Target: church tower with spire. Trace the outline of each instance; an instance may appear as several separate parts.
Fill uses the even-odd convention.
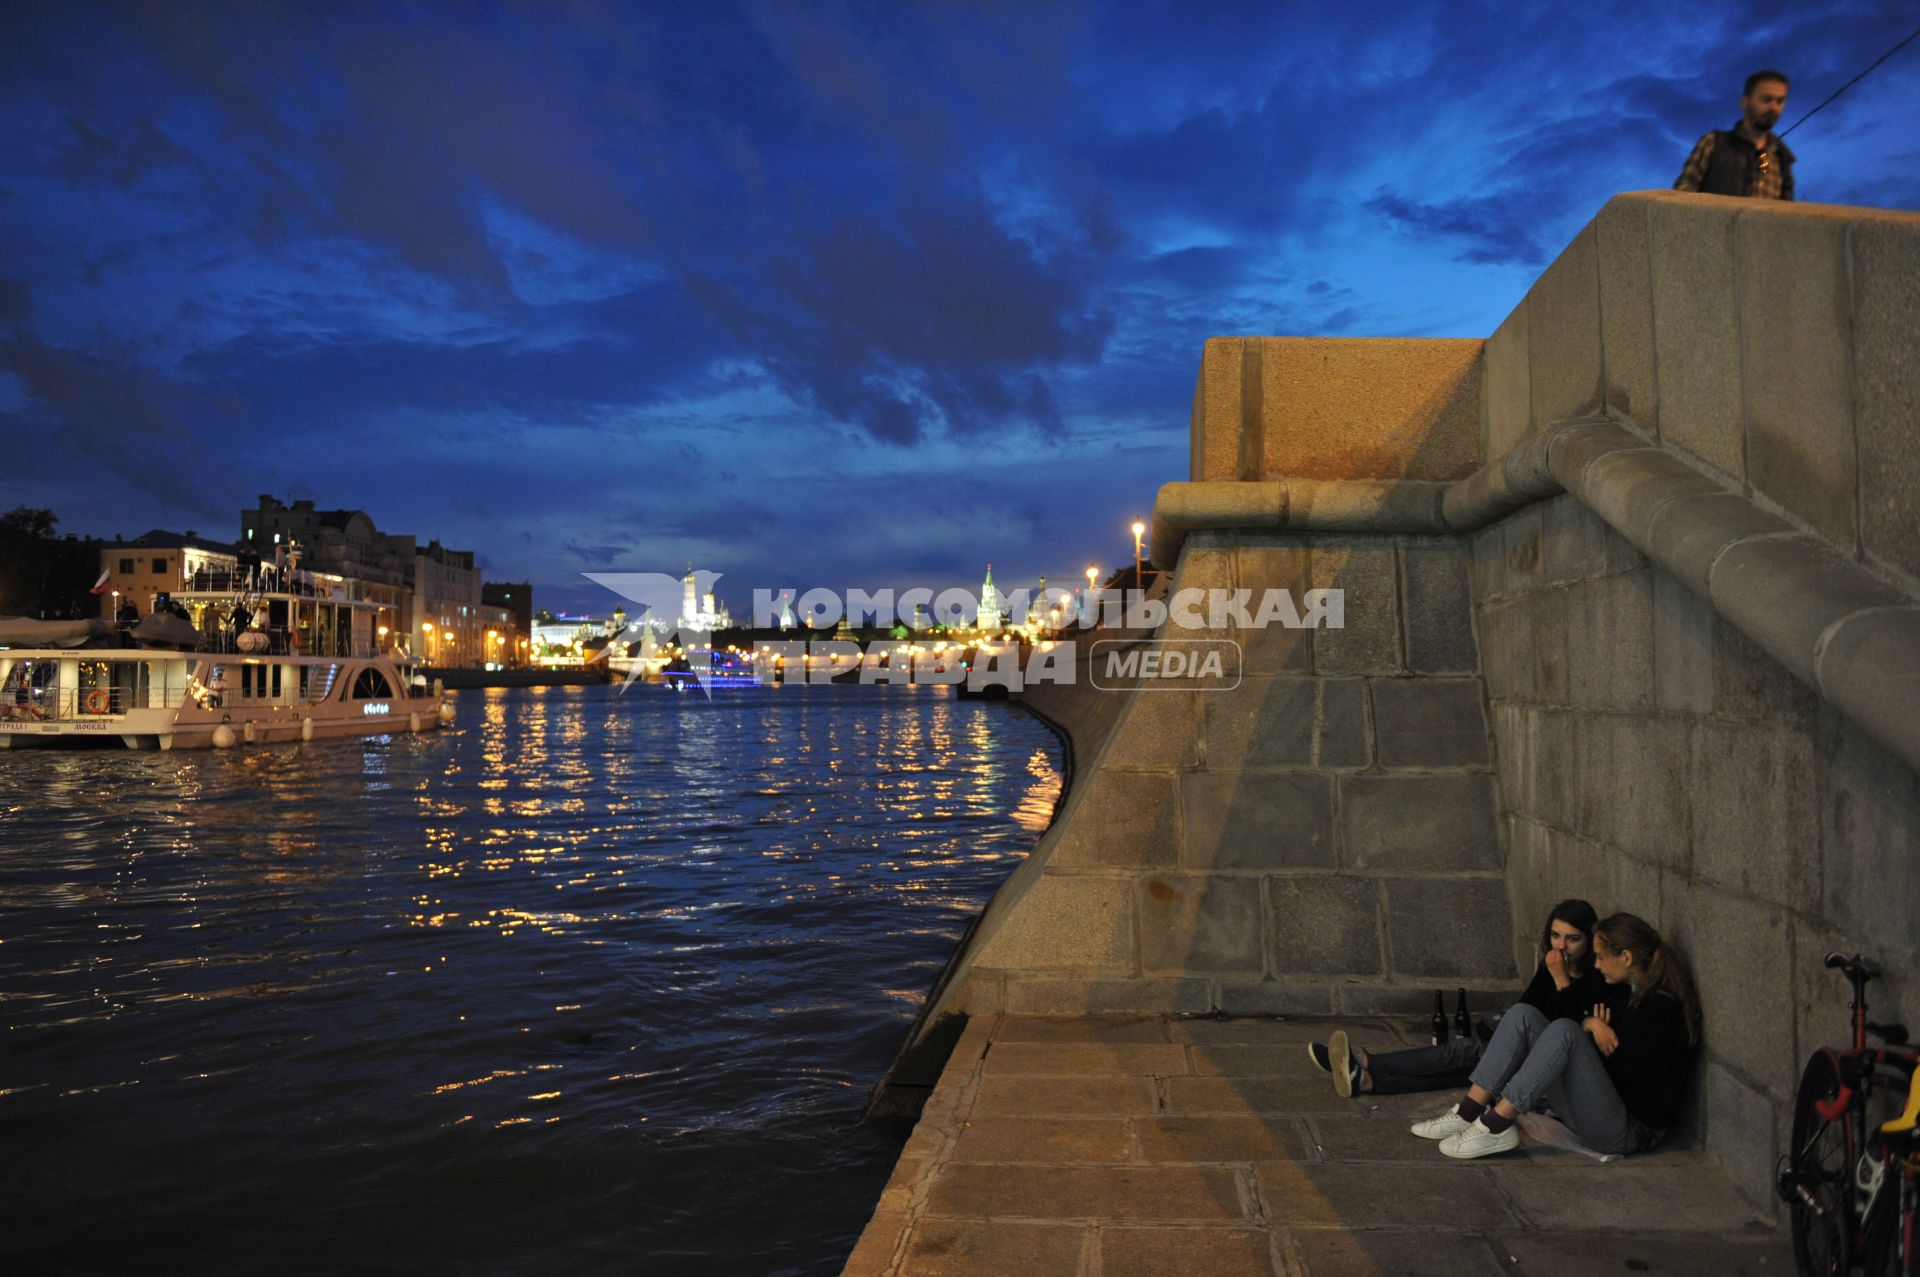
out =
[[[992,578],[991,565],[989,562],[982,587],[977,617],[979,627],[983,630],[996,630],[1000,628],[1002,620],[1000,599]]]

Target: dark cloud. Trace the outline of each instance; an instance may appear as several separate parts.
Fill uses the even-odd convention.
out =
[[[176,383],[120,358],[52,347],[29,339],[0,342],[0,370],[15,376],[38,410],[9,421],[8,439],[41,441],[43,445],[10,449],[9,464],[18,475],[51,477],[60,470],[78,470],[109,491],[119,485],[160,499],[166,504],[210,518],[225,514],[222,504],[198,482],[215,445],[204,428],[194,428],[207,406]]]
[[[730,574],[844,584],[905,572],[973,581],[987,557],[1014,574],[1077,573],[1184,463],[1186,419],[1203,342],[1222,334],[1477,335],[1493,330],[1544,264],[1614,191],[1668,185],[1693,137],[1730,119],[1740,77],[1760,64],[1785,66],[1804,111],[1911,28],[1898,0],[1855,3],[1448,10],[1418,6],[859,4],[269,6],[211,1],[190,5],[16,6],[0,49],[1,410],[9,436],[61,438],[15,465],[7,492],[62,498],[63,525],[81,530],[138,508],[144,522],[213,525],[264,489],[370,509],[380,525],[479,550],[502,572],[575,591],[570,573],[635,557],[677,568],[693,548]],[[1920,79],[1908,53],[1796,133],[1803,193],[1913,205],[1911,143],[1883,117]]]
[[[631,547],[618,545],[584,545],[576,541],[568,540],[560,547],[569,555],[587,565],[604,566],[624,561],[632,555]]]
[[[1548,253],[1538,241],[1536,227],[1527,207],[1505,196],[1467,198],[1435,203],[1417,203],[1381,190],[1366,205],[1390,223],[1428,242],[1439,240],[1452,243],[1459,260],[1484,264],[1541,265]]]
[[[22,325],[28,320],[32,312],[32,298],[27,286],[20,279],[0,275],[0,325]]]

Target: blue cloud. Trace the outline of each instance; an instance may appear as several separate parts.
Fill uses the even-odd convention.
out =
[[[1202,342],[1218,334],[1481,335],[1495,327],[1542,265],[1613,191],[1668,185],[1693,137],[1730,119],[1741,76],[1771,62],[1794,75],[1794,117],[1879,54],[1910,25],[1898,0],[1863,3],[1435,11],[1421,5],[899,7],[586,3],[555,9],[500,7],[29,6],[12,15],[0,62],[0,427],[21,438],[62,434],[88,481],[29,455],[0,481],[0,496],[59,507],[63,528],[112,531],[115,521],[217,527],[262,490],[370,509],[382,526],[478,549],[491,569],[576,596],[581,566],[677,567],[692,552],[735,579],[972,581],[988,557],[1011,573],[1077,575],[1185,464],[1185,423]],[[1898,57],[1795,134],[1803,196],[1915,205],[1914,157],[1897,120],[1920,84],[1912,53]]]

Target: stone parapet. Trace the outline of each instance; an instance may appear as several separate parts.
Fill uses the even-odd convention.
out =
[[[1920,639],[1920,594],[1907,591],[1900,575],[1880,575],[1823,539],[1763,507],[1626,425],[1603,418],[1557,423],[1517,439],[1505,455],[1455,484],[1352,484],[1327,481],[1168,484],[1153,514],[1156,553],[1173,554],[1195,530],[1220,528],[1397,533],[1470,532],[1555,492],[1572,492],[1631,545],[1710,600],[1720,615],[1911,765],[1920,768]]]
[[[1266,337],[1217,337],[1205,343],[1192,411],[1191,480],[1293,479],[1452,480],[1473,471],[1480,456],[1482,342],[1475,340],[1359,339]]]
[[[1521,363],[1528,368],[1529,404],[1523,417],[1513,395],[1505,412],[1489,413],[1482,445],[1488,456],[1501,453],[1527,429],[1598,411],[1634,423],[1654,441],[1689,458],[1759,506],[1779,513],[1873,571],[1920,584],[1920,451],[1911,447],[1913,424],[1920,416],[1920,361],[1911,356],[1920,316],[1920,214],[1863,208],[1780,203],[1667,192],[1616,195],[1537,283],[1509,323],[1520,335],[1488,342],[1485,376],[1488,386],[1515,384]]]

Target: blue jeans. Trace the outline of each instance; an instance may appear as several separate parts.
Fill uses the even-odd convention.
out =
[[[1660,1135],[1630,1115],[1608,1076],[1602,1056],[1580,1024],[1568,1019],[1550,1021],[1537,1008],[1519,1003],[1502,1019],[1470,1080],[1492,1096],[1509,1100],[1522,1115],[1531,1111],[1543,1100],[1581,1141],[1599,1152],[1625,1154],[1651,1147]]]
[[[1445,1043],[1387,1052],[1369,1052],[1366,1066],[1372,1082],[1372,1093],[1389,1094],[1449,1089],[1465,1086],[1482,1054],[1481,1043],[1474,1037],[1455,1038]]]

